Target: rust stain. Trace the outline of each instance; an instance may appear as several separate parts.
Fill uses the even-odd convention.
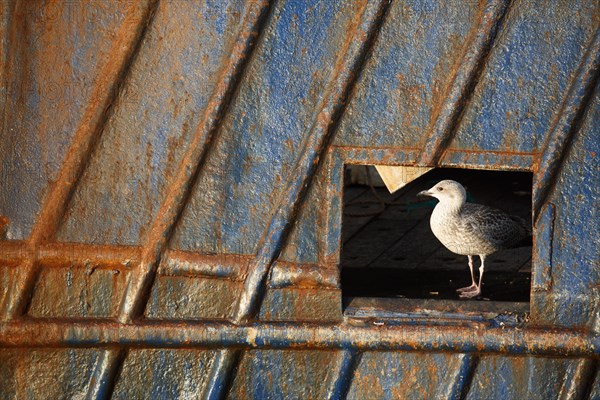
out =
[[[9,218],[5,216],[1,215],[0,216],[0,240],[4,240],[6,237],[6,229],[8,228],[9,222]]]
[[[64,212],[66,202],[85,166],[97,135],[95,135],[110,104],[114,85],[119,83],[118,78],[122,73],[133,51],[135,42],[140,32],[132,29],[129,24],[123,23],[120,27],[101,67],[98,68],[97,80],[94,86],[87,106],[77,128],[70,148],[66,155],[55,183],[50,187],[49,192],[37,221],[33,228],[30,241],[34,246],[45,240],[49,239],[54,233]],[[131,2],[126,14],[126,20],[136,20],[143,22],[136,2]]]
[[[141,311],[142,304],[145,300],[146,292],[153,281],[157,266],[157,261],[164,250],[168,239],[170,230],[182,209],[196,169],[200,168],[207,145],[211,140],[220,119],[220,113],[226,97],[240,67],[248,52],[248,43],[252,35],[253,28],[261,9],[268,6],[268,1],[251,1],[246,10],[239,33],[230,55],[217,74],[217,82],[193,135],[189,145],[183,157],[178,169],[167,190],[168,194],[160,206],[156,218],[152,223],[142,254],[142,259],[138,269],[131,278],[129,289],[125,294],[121,309],[120,320],[128,321]]]
[[[421,351],[431,349],[432,344],[437,344],[437,349],[450,352],[463,352],[463,346],[479,349],[484,352],[500,353],[520,349],[523,354],[575,356],[593,356],[598,350],[595,335],[584,330],[545,327],[501,328],[478,322],[473,325],[437,326],[402,324],[382,325],[375,329],[370,325],[362,325],[360,319],[328,325],[305,323],[258,322],[247,326],[240,326],[226,322],[216,322],[189,325],[181,322],[161,321],[138,322],[134,325],[124,324],[114,321],[96,321],[92,324],[73,319],[56,321],[42,320],[28,320],[0,323],[0,345],[10,347],[93,347],[111,345],[123,346],[142,345],[148,342],[157,347],[202,347],[218,345],[247,347],[248,329],[257,329],[256,344],[262,348],[288,348],[292,346],[310,349],[354,348],[367,350],[375,348],[382,350],[394,350],[409,349]],[[510,347],[501,347],[510,342]],[[163,338],[159,342],[153,338]]]

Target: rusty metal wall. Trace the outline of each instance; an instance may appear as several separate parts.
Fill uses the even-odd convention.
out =
[[[600,398],[600,293],[600,173],[600,5],[592,0],[389,1],[385,0],[205,0],[45,1],[5,0],[0,3],[2,114],[0,147],[0,399],[141,398],[310,398],[395,399],[416,398],[563,399]],[[343,167],[347,163],[407,165],[533,171],[534,248],[529,320],[419,318],[399,314],[343,315],[339,276]]]

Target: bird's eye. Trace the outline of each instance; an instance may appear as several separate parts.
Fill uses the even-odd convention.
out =
[[[437,190],[439,191],[443,191],[443,187],[438,187]]]

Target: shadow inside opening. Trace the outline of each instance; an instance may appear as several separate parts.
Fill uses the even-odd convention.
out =
[[[462,184],[467,190],[468,201],[493,207],[531,222],[531,204],[532,174],[527,172],[515,172],[459,169],[434,169],[392,194],[377,182],[378,176],[374,168],[365,166],[346,166],[344,177],[344,191],[342,233],[341,275],[342,293],[343,297],[373,297],[459,300],[456,289],[469,285],[471,280],[466,256],[455,254],[446,249],[433,234],[429,225],[430,214],[437,203],[437,199],[417,197],[417,193],[430,188],[443,179],[452,179]],[[482,293],[478,298],[464,301],[530,302],[531,256],[531,246],[498,251],[486,258],[482,289]],[[479,257],[474,257],[476,280],[478,276]]]

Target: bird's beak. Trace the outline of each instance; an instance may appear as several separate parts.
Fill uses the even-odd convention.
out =
[[[432,194],[429,190],[425,190],[420,192],[416,195],[419,196],[432,196]]]

